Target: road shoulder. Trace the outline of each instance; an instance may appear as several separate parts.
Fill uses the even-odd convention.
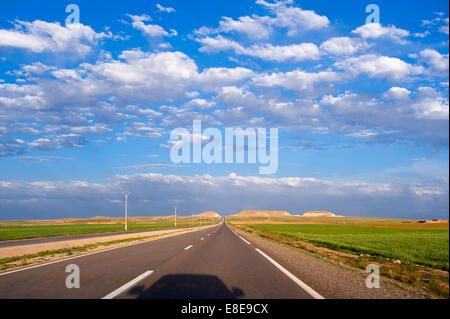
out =
[[[365,282],[367,275],[362,270],[350,268],[349,266],[339,264],[299,250],[295,248],[250,234],[228,224],[232,230],[247,240],[254,246],[260,249],[270,256],[284,267],[321,294],[326,298],[335,299],[353,299],[357,298],[368,299],[419,299],[427,297],[412,287],[392,281],[392,279],[381,277],[380,282],[380,288],[367,288]]]

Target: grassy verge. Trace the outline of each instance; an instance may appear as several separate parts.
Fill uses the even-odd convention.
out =
[[[46,237],[55,236],[76,235],[96,233],[119,232],[124,230],[124,224],[69,224],[67,225],[35,225],[31,226],[25,225],[10,225],[0,226],[0,241]],[[159,229],[168,228],[175,228],[173,222],[158,222],[156,223],[149,223],[145,224],[141,223],[128,223],[128,231]],[[176,227],[187,227],[195,225],[198,226],[198,223],[186,222],[179,222]],[[210,224],[205,222],[203,225]]]
[[[281,225],[260,224],[256,225],[248,225],[249,228],[265,232],[273,232],[278,233],[286,237],[291,237],[295,240],[307,241],[320,246],[340,251],[348,251],[356,253],[366,253],[374,256],[378,256],[405,261],[448,271],[449,267],[449,233],[448,229],[424,229],[390,228],[336,225],[321,225],[305,224]]]
[[[10,257],[0,259],[0,271],[12,268],[29,265],[38,262],[43,262],[47,261],[46,257],[53,257],[57,256],[61,258],[67,257],[75,254],[79,254],[89,252],[101,247],[117,246],[118,245],[130,242],[146,240],[147,239],[159,237],[166,235],[167,234],[160,234],[158,235],[153,235],[141,237],[127,238],[125,239],[115,240],[90,244],[75,247],[51,250],[42,251],[37,253],[32,254],[28,254],[20,256]],[[171,232],[170,234],[184,232],[184,230],[178,230],[180,231]]]
[[[448,229],[421,229],[369,227],[336,225],[287,224],[252,224],[240,225],[234,222],[233,226],[261,237],[269,239],[325,257],[357,268],[364,269],[371,263],[377,263],[380,267],[381,274],[404,283],[423,288],[444,297],[449,297],[449,277],[448,273],[449,253],[449,234]]]

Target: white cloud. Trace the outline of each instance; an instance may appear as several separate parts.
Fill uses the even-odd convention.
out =
[[[311,10],[304,10],[298,7],[292,6],[290,5],[294,2],[290,0],[284,1],[277,1],[272,3],[262,0],[256,0],[256,3],[271,9],[269,10],[276,16],[269,22],[275,26],[288,29],[288,35],[295,35],[301,30],[311,30],[324,28],[329,25],[328,17],[319,15]]]
[[[111,128],[104,124],[97,123],[89,126],[79,126],[57,125],[50,125],[46,126],[45,131],[48,133],[67,132],[77,134],[105,134],[111,132],[112,130]]]
[[[437,51],[433,49],[423,49],[419,54],[419,56],[425,60],[431,67],[433,72],[444,76],[448,76],[449,70],[449,54],[441,54]]]
[[[46,71],[54,69],[54,67],[52,67],[45,65],[40,62],[36,62],[29,65],[26,65],[22,66],[22,70],[26,73],[24,74],[40,74],[38,75],[45,73]]]
[[[165,30],[160,26],[155,24],[145,24],[144,22],[152,20],[150,16],[143,14],[145,15],[134,15],[128,14],[128,15],[132,20],[132,26],[136,29],[142,31],[143,34],[150,37],[160,37],[167,36],[165,37],[176,36],[177,32],[174,30],[170,30],[170,33]]]
[[[50,72],[32,74],[33,84],[19,84],[0,83],[0,138],[5,139],[18,132],[25,134],[35,134],[40,132],[83,135],[112,133],[109,123],[114,123],[114,131],[123,129],[127,132],[140,136],[155,138],[161,136],[159,132],[144,132],[142,127],[127,127],[126,120],[144,117],[152,121],[160,121],[162,125],[170,126],[191,121],[193,117],[198,117],[208,123],[219,124],[212,116],[188,110],[177,113],[170,113],[169,109],[155,110],[154,102],[169,102],[174,99],[197,98],[201,92],[213,92],[216,88],[245,81],[254,74],[252,70],[240,67],[234,68],[215,67],[199,70],[195,62],[182,52],[164,52],[148,53],[137,49],[122,52],[117,60],[100,60],[93,64],[84,63],[73,69],[59,69],[53,66]],[[60,137],[56,142],[53,136],[38,136],[50,141],[31,141],[27,148],[35,150],[45,150],[56,149],[66,145],[74,147],[83,143],[64,143]],[[2,145],[1,155],[10,154],[25,147],[9,142]],[[42,72],[51,68],[36,64],[31,66],[24,66],[20,72]],[[201,109],[212,107],[214,102],[199,98],[191,102]],[[28,128],[17,125],[27,120]],[[155,127],[155,123],[150,123],[150,127]]]
[[[367,138],[377,136],[378,134],[376,131],[372,130],[362,130],[362,131],[346,134],[346,136],[357,138]]]
[[[229,17],[223,17],[219,23],[219,27],[213,28],[202,27],[193,33],[204,36],[223,32],[228,33],[232,32],[243,33],[253,39],[262,39],[267,38],[273,33],[274,28],[287,29],[287,36],[293,36],[303,31],[325,28],[329,25],[328,17],[319,15],[311,10],[304,10],[298,7],[292,6],[293,2],[289,0],[285,1],[277,1],[273,3],[265,1],[258,0],[255,2],[269,10],[272,16],[259,16],[255,14],[248,16],[242,16],[235,20]]]
[[[409,64],[398,58],[368,54],[362,56],[347,58],[334,63],[333,66],[336,70],[330,69],[318,72],[309,72],[299,69],[287,72],[276,72],[269,74],[260,74],[252,78],[253,83],[257,86],[262,87],[282,87],[291,90],[314,95],[324,90],[328,90],[332,87],[334,83],[343,83],[355,78],[362,74],[366,74],[371,78],[385,78],[392,81],[396,81],[403,80],[410,76],[423,73],[424,71],[423,67]]]
[[[363,25],[352,31],[352,33],[360,35],[363,39],[369,39],[388,38],[393,40],[398,43],[403,44],[407,42],[403,39],[410,35],[409,31],[399,28],[392,26],[385,27],[378,23],[370,23]]]
[[[412,35],[415,37],[424,38],[430,34],[430,32],[429,31],[426,31],[422,32],[417,32]]]
[[[240,67],[232,68],[216,67],[214,68],[208,68],[202,71],[197,77],[197,81],[206,87],[211,86],[215,86],[226,85],[232,83],[239,82],[248,78],[255,74],[253,71],[249,69]]]
[[[294,44],[285,46],[275,46],[271,44],[263,44],[253,45],[249,47],[244,47],[235,41],[222,37],[220,35],[214,38],[208,37],[197,39],[195,40],[202,43],[201,52],[214,52],[232,50],[239,55],[245,55],[259,58],[263,60],[282,62],[287,60],[298,61],[319,59],[319,49],[315,44],[311,43]]]
[[[171,7],[164,7],[158,3],[157,5],[156,3],[156,6],[158,10],[158,12],[162,12],[171,13],[175,12],[175,9]]]
[[[411,75],[423,73],[423,68],[409,64],[398,58],[369,54],[353,58],[349,58],[335,63],[334,66],[338,69],[343,70],[347,73],[355,77],[361,74],[366,74],[370,77],[375,78],[385,78],[394,81],[403,79]]]
[[[32,141],[27,144],[33,150],[42,151],[46,151],[63,148],[80,148],[84,147],[87,143],[87,141],[84,137],[77,134],[65,134],[57,136],[51,138],[39,138]]]
[[[89,96],[94,93],[103,95],[109,92],[125,98],[156,100],[161,100],[179,97],[189,93],[188,86],[194,86],[204,89],[210,89],[218,85],[242,81],[254,74],[251,70],[239,67],[235,68],[208,68],[199,72],[196,63],[182,52],[167,52],[149,53],[138,50],[122,51],[119,61],[98,62],[94,64],[83,64],[79,72],[87,74],[79,84],[82,85],[82,91],[89,90]]]
[[[204,99],[197,98],[185,103],[186,108],[187,107],[197,107],[201,109],[208,109],[216,105],[217,104],[213,101],[209,101]]]
[[[412,105],[412,107],[415,111],[417,119],[418,118],[436,120],[449,120],[449,101],[445,98],[440,95],[434,88],[428,87],[420,87],[417,91],[417,98]]]
[[[97,44],[99,40],[106,38],[111,37],[111,33],[106,34],[102,32],[100,33],[95,32],[91,27],[78,23],[70,24],[66,26],[62,26],[57,22],[53,23],[37,20],[30,22],[16,20],[15,29],[11,30],[0,29],[0,47],[11,47],[29,50],[36,53],[45,52],[53,52],[70,51],[75,52],[80,55],[84,55],[90,52],[92,47]]]
[[[449,18],[448,18],[444,19],[444,20],[446,24],[440,27],[438,31],[447,35],[449,35]]]
[[[129,136],[145,137],[146,138],[157,139],[161,137],[162,137],[161,130],[160,128],[156,128],[152,126],[147,123],[141,122],[130,122],[125,124],[125,132],[123,132],[124,135]]]
[[[400,100],[404,100],[409,98],[411,91],[408,90],[404,88],[398,87],[391,87],[384,95],[384,97],[388,99]]]
[[[320,49],[329,53],[336,55],[351,55],[369,46],[366,42],[359,39],[346,37],[335,37],[327,40],[320,45]]]
[[[444,34],[449,35],[449,18],[443,18],[444,13],[442,12],[436,12],[434,13],[438,16],[430,20],[425,20],[427,19],[422,20],[422,26],[430,27],[433,26],[437,27],[437,31]]]
[[[170,43],[164,42],[166,43],[161,43],[157,46],[160,48],[164,49],[168,49],[172,48],[172,45]]]
[[[236,121],[240,121],[248,119],[249,115],[246,111],[244,107],[240,106],[236,107],[235,107],[224,109],[216,110],[214,111],[214,115],[221,119],[223,121],[227,121],[225,122],[230,123]]]
[[[255,16],[252,17],[246,16],[242,17],[239,17],[238,20],[234,20],[228,17],[223,17],[223,20],[220,21],[218,30],[212,32],[223,32],[227,33],[232,32],[244,33],[248,35],[251,39],[258,39],[267,38],[271,34],[272,30],[271,26],[266,23],[267,18]]]
[[[330,128],[329,133],[363,138],[369,143],[392,143],[410,140],[433,145],[441,145],[445,146],[448,142],[448,100],[444,95],[429,87],[423,87],[413,91],[398,87],[393,87],[376,97],[371,94],[360,94],[349,92],[337,95],[326,95],[321,100],[322,111],[319,115],[322,124]]]
[[[297,69],[297,70],[286,72],[280,72],[268,74],[263,74],[253,78],[252,80],[256,86],[265,87],[280,87],[309,94],[315,94],[318,86],[328,86],[333,83],[338,82],[343,80],[342,74],[337,73],[333,71],[324,71],[312,73]]]

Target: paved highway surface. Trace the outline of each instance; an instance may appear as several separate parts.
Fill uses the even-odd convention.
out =
[[[322,298],[319,294],[285,269],[269,256],[235,233],[224,223],[216,226],[167,238],[156,239],[145,242],[95,253],[15,271],[0,273],[0,298],[185,298]],[[80,288],[67,289],[65,281],[68,275],[65,267],[70,264],[77,264],[80,270]]]

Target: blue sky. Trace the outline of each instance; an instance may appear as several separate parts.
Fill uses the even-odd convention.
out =
[[[210,209],[226,215],[245,209],[278,209],[297,214],[312,210],[329,210],[341,215],[400,218],[448,218],[449,38],[448,2],[444,1],[377,1],[381,22],[366,24],[366,6],[372,2],[356,1],[150,1],[123,1],[110,3],[90,0],[73,2],[80,8],[80,24],[67,25],[65,7],[72,2],[56,1],[0,1],[0,36],[0,219],[86,217],[98,215],[122,216],[121,191],[130,191],[130,213],[135,216],[169,214],[175,204],[182,215]],[[173,164],[170,159],[170,131],[178,126],[191,130],[194,119],[201,119],[203,127],[279,128],[278,171],[272,175],[259,175],[259,164]]]

